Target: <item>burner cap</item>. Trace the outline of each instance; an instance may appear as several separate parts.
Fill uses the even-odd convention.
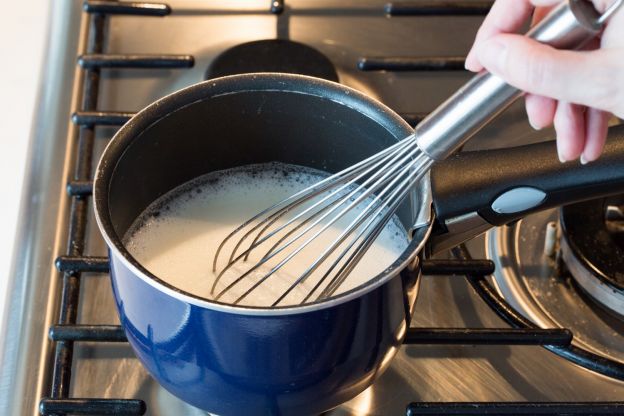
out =
[[[620,236],[612,232],[606,222],[605,215],[609,199],[599,199],[563,207],[561,211],[560,220],[562,225],[563,235],[561,242],[562,257],[572,276],[577,283],[595,302],[624,318],[624,245]]]
[[[209,79],[229,75],[259,72],[274,72],[291,73],[312,76],[338,82],[338,76],[334,66],[327,57],[312,47],[294,41],[277,39],[270,39],[251,42],[238,45],[225,51],[214,60],[206,72],[205,78]]]

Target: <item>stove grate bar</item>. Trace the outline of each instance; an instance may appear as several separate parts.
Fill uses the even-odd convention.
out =
[[[569,345],[572,339],[572,333],[566,329],[494,329],[472,328],[409,328],[403,344],[416,345],[553,345],[564,346]],[[55,325],[50,328],[49,335],[52,340],[59,341],[123,342],[127,341],[123,328],[118,325]]]
[[[357,68],[362,71],[465,71],[464,65],[465,57],[456,56],[440,57],[430,56],[432,57],[404,57],[399,56],[395,57],[362,57],[357,60]]]
[[[162,3],[134,2],[124,2],[100,0],[88,0],[83,3],[83,10],[88,13],[96,13],[122,15],[160,16],[165,16],[171,14],[171,9],[169,5]]]
[[[423,274],[432,275],[464,275],[468,274],[479,275],[488,275],[493,273],[495,267],[492,261],[488,260],[472,260],[468,261],[456,260],[423,260],[421,268]],[[91,256],[60,256],[54,261],[58,271],[67,272],[109,272],[109,261],[108,257]],[[82,181],[80,182],[73,182],[69,184],[75,192],[80,188],[86,188],[91,186],[92,182],[88,181]]]
[[[465,277],[466,274],[470,274],[482,276],[492,274],[495,270],[495,264],[490,260],[479,260],[435,259],[431,259],[422,261],[421,270],[424,275],[461,275]]]
[[[572,344],[567,346],[547,345],[543,345],[547,350],[573,363],[606,376],[620,380],[624,380],[624,363],[608,358]],[[537,329],[536,325],[531,322],[517,311],[506,301],[501,297],[497,291],[488,281],[484,276],[467,273],[466,277],[469,283],[477,293],[483,300],[501,319],[514,328],[519,329]],[[471,260],[470,255],[464,244],[452,249],[452,253],[458,260]]]
[[[465,1],[429,1],[417,0],[415,1],[400,1],[387,3],[384,8],[385,13],[389,16],[482,16],[488,13],[494,1],[473,1],[469,2]]]
[[[72,272],[77,273],[82,272],[109,273],[109,261],[108,257],[86,256],[59,256],[55,261],[56,269],[62,272]]]
[[[111,398],[107,399],[91,398],[81,398],[63,399],[43,398],[39,405],[39,410],[42,415],[64,414],[85,415],[143,415],[146,411],[146,405],[143,400]]]
[[[77,111],[72,114],[72,122],[77,125],[86,126],[94,126],[98,125],[107,126],[120,126],[126,123],[129,119],[136,114],[132,112],[96,111]]]
[[[77,196],[81,197],[90,196],[92,193],[93,185],[93,181],[80,180],[75,181],[71,181],[67,183],[66,189],[69,196]]]
[[[405,337],[404,344],[433,345],[551,345],[566,346],[571,343],[573,336],[569,330],[565,329],[485,329],[477,328],[473,329],[469,328],[409,328]]]
[[[190,55],[169,55],[165,54],[161,55],[125,54],[86,54],[79,56],[78,63],[82,69],[109,68],[162,68],[166,69],[185,68],[191,68],[194,64],[194,57]]]
[[[73,341],[58,341],[55,346],[50,394],[54,399],[66,399],[69,395],[72,372],[73,350]],[[88,212],[88,199],[77,197],[72,199],[69,216],[69,228],[67,246],[67,256],[82,256],[86,244]],[[80,274],[73,271],[63,272],[62,280],[58,324],[75,324],[77,320],[80,289]],[[74,153],[75,165],[72,176],[72,180],[82,181],[89,180],[91,176],[94,141],[94,128],[80,127],[77,136],[77,146]],[[81,99],[81,106],[83,110],[90,111],[96,108],[98,95],[100,75],[98,68],[86,70],[84,76],[84,89]],[[90,33],[87,46],[87,52],[97,54],[103,52],[105,16],[100,14],[93,14],[89,16]]]
[[[624,413],[624,402],[500,402],[496,403],[484,402],[451,402],[443,403],[421,402],[415,402],[408,405],[406,411],[406,416],[429,415],[482,415],[495,416],[518,415],[614,415],[620,415]]]
[[[49,338],[54,341],[64,341],[68,340],[72,341],[93,342],[126,342],[127,339],[122,327],[118,325],[52,325],[49,330]]]

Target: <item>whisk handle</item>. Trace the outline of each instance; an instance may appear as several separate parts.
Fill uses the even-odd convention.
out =
[[[473,78],[420,123],[415,130],[418,146],[433,159],[442,160],[454,153],[472,136],[521,96],[522,92],[491,73],[483,71]],[[602,17],[595,9],[590,0],[565,0],[538,24],[527,33],[528,37],[560,49],[577,49],[596,36],[601,30],[603,21]]]

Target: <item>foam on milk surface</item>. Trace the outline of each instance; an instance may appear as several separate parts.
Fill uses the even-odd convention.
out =
[[[212,298],[258,261],[279,238],[271,239],[253,251],[247,261],[240,261],[221,278],[212,296],[210,292],[216,275],[212,270],[212,262],[218,246],[227,235],[245,221],[267,207],[324,178],[323,172],[296,166],[272,163],[260,165],[253,165],[207,174],[175,189],[156,201],[138,218],[125,236],[124,241],[130,253],[151,272],[164,281],[189,293],[208,298]],[[295,256],[281,269],[260,285],[238,304],[244,305],[270,306],[345,228],[347,224],[357,216],[359,206],[324,232],[311,245]],[[355,268],[337,290],[335,294],[360,286],[387,268],[408,245],[405,230],[394,221],[390,221]],[[298,304],[333,262],[330,258],[302,284],[297,286],[280,305]],[[270,269],[267,263],[225,293],[219,300],[225,303],[234,301]],[[230,241],[220,256],[219,269],[225,265],[235,242]],[[287,250],[274,258],[273,266],[287,254]],[[284,223],[290,217],[284,216],[277,223]]]

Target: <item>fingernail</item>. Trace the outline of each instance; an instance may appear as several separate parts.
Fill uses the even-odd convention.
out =
[[[560,150],[559,148],[558,151],[558,157],[561,163],[565,163],[566,161],[565,157],[563,155]]]
[[[482,65],[483,65],[491,71],[498,71],[503,70],[506,58],[506,53],[507,49],[506,45],[496,40],[488,40],[481,45],[477,51],[477,54]]]
[[[474,51],[474,46],[469,52],[466,57],[464,65],[464,68],[469,71],[475,72],[475,67],[474,56],[475,52]]]
[[[538,131],[542,129],[542,127],[535,124],[533,120],[530,117],[529,119],[529,123],[533,129]]]
[[[589,164],[589,160],[587,160],[584,154],[581,154],[580,158],[580,162],[582,165],[586,165],[588,162]]]

